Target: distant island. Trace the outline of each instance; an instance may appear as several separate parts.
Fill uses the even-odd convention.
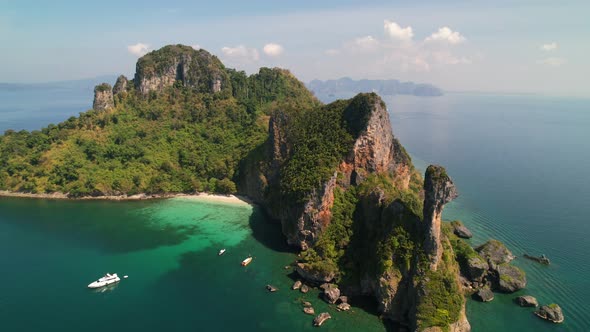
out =
[[[431,84],[408,82],[402,82],[394,79],[386,80],[372,80],[366,79],[356,80],[346,77],[334,80],[314,80],[306,84],[307,88],[313,92],[319,99],[330,99],[325,97],[351,97],[359,93],[368,92],[374,92],[380,95],[396,95],[433,96],[439,96],[443,95],[443,91],[439,88]]]
[[[278,223],[287,242],[302,251],[293,265],[299,276],[292,289],[319,286],[323,291],[323,300],[349,311],[348,297],[367,296],[374,298],[382,317],[414,331],[471,331],[465,309],[465,293],[477,292],[483,301],[491,301],[494,291],[511,293],[526,287],[525,272],[509,263],[515,256],[501,243],[493,240],[475,249],[458,237],[471,237],[470,233],[460,222],[448,223],[442,220],[443,206],[458,196],[455,186],[443,166],[428,166],[423,178],[414,166],[409,155],[394,135],[385,103],[376,93],[360,93],[352,98],[323,104],[286,69],[263,68],[253,75],[227,68],[217,57],[204,50],[182,45],[170,45],[149,53],[138,60],[134,78],[119,76],[113,86],[104,82],[94,88],[93,109],[64,121],[32,132],[7,130],[0,138],[0,195],[22,195],[45,198],[55,196],[75,198],[146,195],[162,197],[173,194],[202,192],[243,195],[260,205],[269,217]],[[558,314],[555,304],[538,314],[552,320]],[[318,326],[331,317],[328,313],[320,313],[315,321]]]

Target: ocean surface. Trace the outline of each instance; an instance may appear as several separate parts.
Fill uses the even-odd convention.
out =
[[[317,312],[329,311],[333,318],[320,329],[331,331],[382,331],[386,329],[374,312],[371,301],[358,302],[351,312],[340,313],[321,302],[316,291],[305,294],[290,290],[293,271],[283,268],[297,257],[285,246],[278,227],[264,218],[257,207],[179,198],[145,202],[66,201],[0,198],[0,283],[0,331],[130,331],[193,330],[296,331],[313,330],[312,317],[302,313],[301,300],[312,301]],[[588,256],[590,252],[590,173],[590,101],[582,99],[523,96],[448,94],[442,97],[426,98],[407,96],[386,97],[395,134],[413,157],[415,163],[422,171],[430,162],[444,165],[458,187],[460,197],[446,207],[443,218],[450,220],[460,219],[475,233],[471,243],[477,246],[492,237],[503,241],[518,257],[514,262],[527,272],[528,288],[515,294],[499,295],[490,304],[468,300],[467,312],[474,331],[590,331],[590,297]],[[9,128],[36,130],[50,122],[57,123],[88,108],[91,102],[88,91],[61,95],[45,91],[6,92],[0,88],[0,132]],[[558,326],[538,319],[530,309],[518,307],[512,300],[521,293],[536,296],[542,304],[556,302],[564,309],[565,323]],[[87,290],[86,285],[108,271],[130,276],[104,292]],[[549,267],[522,259],[522,253],[545,254],[553,261]],[[254,262],[244,268],[238,264],[251,253]],[[270,293],[265,290],[266,283],[279,287],[279,292]],[[216,256],[220,248],[228,249],[224,256]]]

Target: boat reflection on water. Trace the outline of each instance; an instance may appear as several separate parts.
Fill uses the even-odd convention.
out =
[[[90,289],[92,293],[98,293],[96,294],[103,293],[108,293],[113,291],[117,288],[118,284],[119,283],[114,283],[116,284],[111,284],[103,287],[94,289]]]

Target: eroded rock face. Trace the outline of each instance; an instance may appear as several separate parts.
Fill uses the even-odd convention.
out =
[[[442,212],[445,204],[451,201],[458,196],[455,186],[443,167],[436,165],[430,165],[426,171],[424,183],[424,190],[425,194],[424,203],[424,222],[426,237],[424,244],[424,249],[430,260],[430,270],[436,271],[440,260],[442,256],[441,233]]]
[[[124,75],[120,75],[117,79],[115,84],[113,88],[113,95],[118,95],[124,92],[126,92],[128,84],[128,80]]]
[[[314,326],[321,326],[326,320],[331,319],[331,315],[329,313],[325,312],[324,313],[320,313],[317,317],[315,317],[313,322]]]
[[[564,314],[563,316],[562,310],[559,305],[555,304],[549,304],[551,305],[546,305],[541,307],[538,311],[535,312],[536,315],[541,318],[552,322],[555,323],[562,323],[564,320]]]
[[[96,86],[94,92],[93,109],[99,111],[105,110],[114,107],[113,93],[110,85],[106,83],[101,84]]]
[[[395,178],[399,179],[400,185],[403,189],[408,189],[410,178],[410,161],[407,155],[393,134],[388,112],[384,104],[378,97],[370,107],[372,109],[365,126],[359,133],[351,152],[345,160],[343,164],[340,168],[347,176],[352,184],[359,184],[370,173],[386,173],[393,174]],[[356,114],[348,114],[359,110],[347,109],[344,114],[352,121],[359,121],[353,116]]]
[[[314,283],[322,284],[323,283],[329,283],[334,279],[335,275],[332,273],[328,274],[324,274],[318,273],[311,271],[302,263],[298,263],[296,266],[296,272],[305,280]],[[306,285],[301,285],[302,287]]]
[[[532,296],[526,295],[524,296],[520,296],[516,298],[516,302],[522,307],[536,307],[538,306],[538,302],[536,298]]]
[[[224,88],[225,84],[229,84],[229,79],[223,68],[223,66],[219,60],[208,52],[204,50],[196,50],[191,47],[182,45],[170,45],[147,54],[138,60],[136,67],[136,71],[134,82],[136,87],[142,94],[146,94],[151,91],[159,91],[178,82],[184,86],[196,89],[202,92],[211,92],[215,93],[220,92]]]

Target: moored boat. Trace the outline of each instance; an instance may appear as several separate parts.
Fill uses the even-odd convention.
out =
[[[219,256],[223,255],[226,251],[226,249],[221,249],[218,254]]]
[[[106,275],[96,281],[95,281],[88,285],[88,288],[94,289],[104,287],[113,284],[117,283],[121,280],[120,279],[116,273],[112,274],[108,273]]]
[[[241,265],[243,266],[247,266],[251,262],[253,258],[251,256],[247,258],[242,261]]]

